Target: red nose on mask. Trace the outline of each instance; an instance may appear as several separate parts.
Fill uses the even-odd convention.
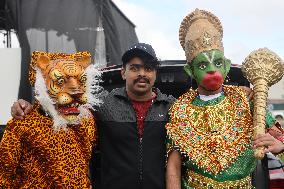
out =
[[[202,81],[202,85],[203,87],[204,85],[205,89],[210,90],[215,90],[219,89],[222,85],[224,80],[223,77],[220,72],[208,72],[205,76]]]

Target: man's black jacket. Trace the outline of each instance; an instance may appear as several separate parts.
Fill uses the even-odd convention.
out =
[[[175,99],[162,94],[158,89],[155,89],[157,96],[148,112],[144,122],[144,130],[142,140],[139,139],[137,130],[136,115],[131,103],[131,102],[126,93],[125,88],[118,88],[109,93],[105,99],[103,104],[95,114],[99,135],[99,147],[101,159],[101,172],[100,189],[165,189],[165,163],[166,147],[165,142],[166,134],[165,125],[168,120],[168,110]]]

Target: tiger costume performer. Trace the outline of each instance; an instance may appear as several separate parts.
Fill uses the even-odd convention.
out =
[[[12,119],[8,123],[0,145],[0,188],[11,188],[15,189],[24,188],[90,188],[91,186],[88,175],[88,166],[92,151],[97,140],[97,132],[94,118],[89,109],[100,104],[99,95],[101,88],[98,84],[100,76],[100,72],[91,64],[91,55],[87,52],[81,52],[73,54],[55,53],[33,52],[29,75],[30,82],[35,88],[35,97],[36,101],[32,111],[23,120],[16,120]]]

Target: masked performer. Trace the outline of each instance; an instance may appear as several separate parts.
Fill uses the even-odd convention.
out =
[[[29,75],[30,82],[35,88],[35,97],[36,101],[32,111],[21,120],[12,120],[8,122],[3,138],[0,144],[0,188],[90,188],[90,184],[88,176],[88,165],[92,149],[96,141],[96,132],[95,121],[89,108],[100,103],[95,91],[99,89],[98,82],[100,73],[90,62],[91,58],[89,53],[83,52],[73,54],[53,53],[33,52]]]
[[[183,188],[187,189],[192,188],[200,189],[209,188],[219,189],[226,188],[251,188],[251,174],[254,170],[256,166],[252,145],[252,136],[253,128],[252,109],[243,90],[236,86],[224,86],[223,83],[230,69],[231,62],[224,55],[222,40],[223,32],[221,24],[218,18],[209,12],[197,9],[184,19],[180,27],[180,43],[185,51],[187,62],[188,63],[185,67],[186,72],[197,81],[198,86],[198,90],[190,90],[179,98],[170,109],[170,122],[166,125],[168,136],[169,155],[168,159],[167,176],[167,188]],[[270,114],[267,114],[266,119],[267,128],[272,127],[279,131],[274,125],[275,121]],[[184,168],[181,174],[181,162],[183,162]]]

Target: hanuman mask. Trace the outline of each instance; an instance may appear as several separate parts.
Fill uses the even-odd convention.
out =
[[[211,13],[207,11],[197,9],[187,16],[186,16],[181,24],[179,32],[180,43],[184,50],[188,64],[185,67],[185,71],[192,77],[197,81],[198,85],[210,91],[214,91],[221,87],[230,69],[231,61],[225,58],[224,53],[223,42],[222,44],[223,30],[221,24],[219,20],[216,16]]]

